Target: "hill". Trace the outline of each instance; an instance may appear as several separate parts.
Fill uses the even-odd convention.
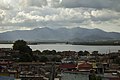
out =
[[[21,39],[28,41],[89,41],[93,40],[91,41],[100,40],[120,40],[120,33],[114,32],[106,32],[102,30],[98,29],[89,29],[77,27],[75,28],[65,28],[53,29],[46,27],[44,28],[38,28],[31,30],[24,30],[8,31],[9,32],[0,33],[0,40],[2,41],[6,40],[4,41],[12,41],[16,40]]]

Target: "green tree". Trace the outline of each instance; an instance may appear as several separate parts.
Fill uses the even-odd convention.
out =
[[[91,54],[89,52],[85,50],[84,52],[84,56],[87,56]]]
[[[99,56],[99,55],[98,51],[93,51],[92,54],[94,56]]]
[[[32,49],[28,46],[26,41],[22,40],[18,40],[14,42],[16,43],[13,44],[13,50],[19,50],[20,52],[20,56],[19,54],[20,60],[21,61],[22,61],[25,62],[23,61],[27,62],[28,60],[28,62],[33,60],[36,61],[32,53]],[[22,56],[22,57],[21,58],[21,56]]]
[[[116,57],[113,62],[114,63],[119,64],[120,66],[120,57]]]
[[[49,61],[47,57],[43,56],[41,56],[39,60],[41,61],[39,62],[45,62]]]
[[[47,55],[51,54],[51,51],[49,50],[45,50],[41,52],[43,53],[41,54]]]
[[[84,52],[83,51],[79,51],[78,54],[78,56],[84,56]]]
[[[51,54],[56,55],[56,50],[52,50],[51,53]]]
[[[32,57],[28,54],[20,54],[19,56],[19,60],[17,61],[22,62],[31,62],[32,61]]]
[[[41,51],[37,50],[36,50],[32,52],[34,55],[42,55]]]
[[[61,58],[60,58],[56,56],[52,58],[51,61],[60,62],[61,60]]]
[[[31,53],[32,51],[32,49],[28,46],[26,41],[22,40],[18,40],[14,42],[16,43],[13,44],[13,50],[19,50],[21,54],[22,52],[25,53]]]

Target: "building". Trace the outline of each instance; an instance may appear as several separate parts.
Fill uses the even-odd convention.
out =
[[[90,71],[93,67],[91,63],[84,61],[79,63],[78,64],[77,69],[80,71],[84,70],[87,71],[87,70]]]
[[[72,70],[76,70],[77,65],[72,63],[61,63],[63,64],[59,64],[61,65],[59,66],[61,70],[66,71]]]
[[[89,80],[89,74],[80,72],[62,72],[61,75],[61,80]]]

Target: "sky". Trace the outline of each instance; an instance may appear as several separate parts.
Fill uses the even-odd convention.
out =
[[[15,30],[30,30],[36,28],[48,27],[53,28],[64,28],[62,27],[70,28],[79,27],[88,28],[90,29],[97,28],[101,29],[105,31],[112,32],[120,32],[120,0],[0,0],[0,32],[3,32]]]

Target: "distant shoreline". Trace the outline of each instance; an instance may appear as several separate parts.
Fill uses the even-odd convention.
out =
[[[82,42],[78,41],[79,42],[75,41],[72,42],[68,41],[26,41],[28,45],[34,45],[47,44],[64,44],[68,45],[66,44],[73,45],[81,45],[94,46],[120,46],[120,40],[107,40],[103,41],[80,41]],[[14,41],[0,41],[0,44],[14,44]]]
[[[50,42],[52,43],[48,42],[50,43],[43,42],[45,43],[40,42],[42,43],[28,43],[28,45],[35,45],[48,44],[64,44],[68,45],[66,44],[73,45],[79,45],[92,46],[120,46],[120,44],[90,44],[80,43],[82,44],[78,43],[79,44],[73,43],[58,43]],[[0,43],[1,44],[14,44],[12,43]]]

